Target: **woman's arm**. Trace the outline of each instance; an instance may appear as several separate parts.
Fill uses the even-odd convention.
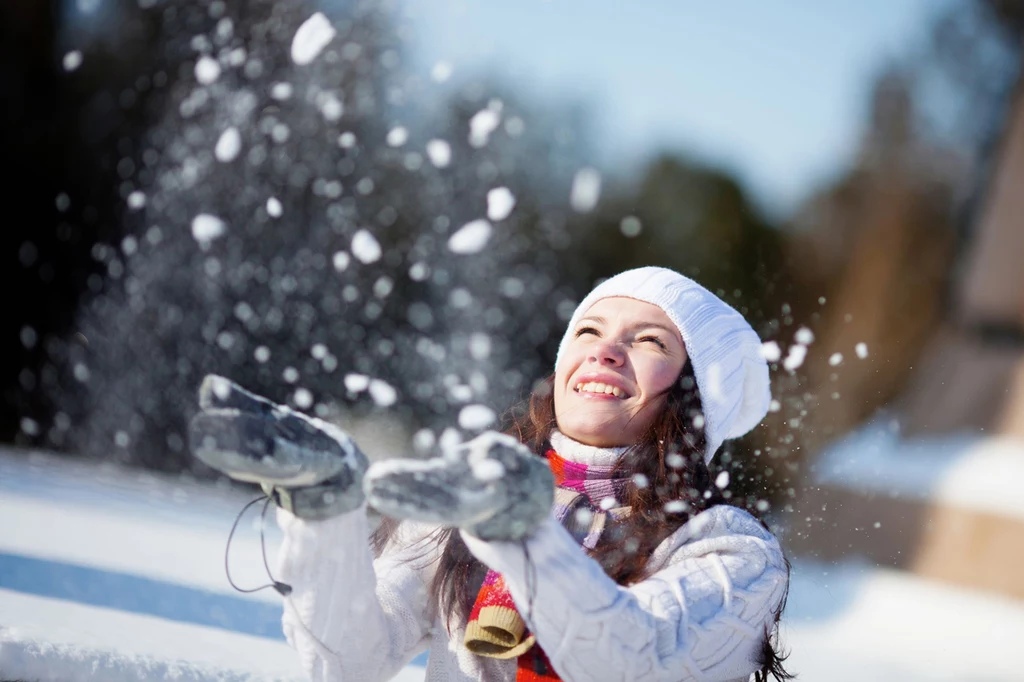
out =
[[[615,584],[594,560],[588,557],[560,525],[549,519],[524,544],[517,543],[485,542],[463,533],[469,549],[484,563],[503,574],[514,601],[558,673],[567,681],[640,679],[662,681],[746,679],[758,666],[757,654],[788,586],[788,570],[777,541],[753,517],[735,508],[720,506],[696,516],[666,542],[677,545],[654,575],[627,588]]]
[[[396,537],[376,562],[368,542],[369,531],[365,505],[352,512],[320,521],[306,521],[280,509],[277,520],[285,534],[279,557],[278,579],[294,588],[285,601],[283,628],[288,642],[296,649],[308,677],[315,682],[372,681],[389,679],[427,646],[435,615],[430,611],[427,587],[436,568],[436,550],[428,538],[428,530],[405,522],[399,526]]]

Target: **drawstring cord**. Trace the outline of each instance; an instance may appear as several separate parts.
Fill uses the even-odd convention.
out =
[[[284,598],[292,593],[292,586],[276,580],[272,575],[267,558],[265,543],[265,516],[271,500],[270,496],[264,494],[254,499],[245,505],[236,517],[230,532],[225,549],[224,564],[226,576],[231,586],[237,591],[243,593],[253,593],[268,588],[272,588]],[[246,589],[238,586],[232,579],[229,566],[229,552],[231,541],[239,523],[246,511],[261,501],[265,501],[260,517],[260,542],[262,558],[266,573],[271,582],[255,588]]]

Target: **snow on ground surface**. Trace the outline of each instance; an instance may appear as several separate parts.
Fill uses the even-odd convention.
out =
[[[281,636],[279,597],[270,590],[252,595],[235,594],[223,576],[223,549],[234,514],[254,495],[227,488],[38,454],[0,452],[0,584],[0,679],[72,682],[145,680],[216,681],[263,679],[302,680],[296,657]],[[827,565],[797,559],[782,635],[785,647],[793,651],[788,665],[805,681],[1021,680],[1017,651],[1024,640],[1024,603],[935,583],[907,574],[853,561]],[[231,548],[232,573],[238,583],[251,587],[267,582],[259,556],[258,507],[249,511]],[[400,682],[423,681],[423,658],[399,673]],[[268,513],[268,551],[272,566],[279,535]]]
[[[1019,482],[1024,479],[1024,441],[1007,437],[990,437],[967,433],[956,436],[901,438],[892,421],[879,419],[833,445],[822,456],[815,467],[817,482],[844,488],[922,500],[1024,520],[1024,495],[1020,495]]]

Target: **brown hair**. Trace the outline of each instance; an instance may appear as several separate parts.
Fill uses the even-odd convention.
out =
[[[665,393],[666,403],[643,437],[626,451],[614,467],[613,475],[628,478],[622,501],[631,510],[624,518],[605,529],[596,548],[590,554],[618,584],[627,585],[643,580],[647,563],[653,550],[694,515],[725,501],[711,477],[704,460],[705,442],[702,405],[691,363],[687,361],[678,379]],[[432,600],[447,623],[463,621],[467,619],[486,569],[469,551],[458,532],[446,527],[436,532],[433,540],[443,547],[437,571],[429,588]],[[553,392],[554,375],[539,383],[527,401],[509,410],[504,417],[504,432],[515,437],[540,457],[548,450],[550,435],[556,426]],[[761,655],[760,680],[770,673],[780,680],[789,678],[767,632]],[[370,538],[378,555],[391,539],[396,523],[386,519]]]

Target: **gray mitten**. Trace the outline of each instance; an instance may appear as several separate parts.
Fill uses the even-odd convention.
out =
[[[244,389],[228,379],[209,374],[203,381],[199,393],[200,411],[192,420],[189,427],[189,441],[193,454],[204,463],[236,480],[259,483],[278,505],[303,518],[320,519],[350,511],[363,503],[362,478],[368,466],[368,460],[348,435],[338,427],[273,403]]]
[[[431,522],[464,529],[480,539],[510,541],[524,538],[551,513],[554,491],[554,478],[546,461],[535,455],[515,438],[495,432],[485,432],[474,439],[446,451],[442,456],[427,460],[393,459],[376,463],[370,467],[363,484],[368,501],[375,509],[391,517]]]

